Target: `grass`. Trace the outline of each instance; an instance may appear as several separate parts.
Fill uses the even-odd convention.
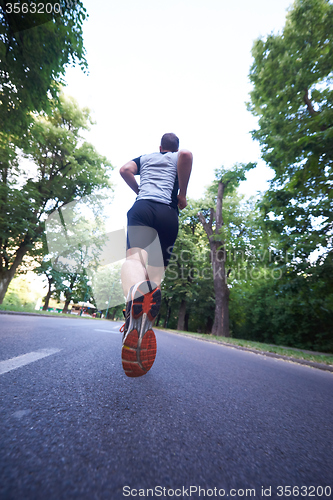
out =
[[[74,318],[78,319],[78,318],[94,320],[101,320],[101,319],[105,320],[105,318],[93,318],[89,316],[83,316],[72,314],[64,314],[56,312],[52,312],[39,310],[35,310],[33,305],[20,306],[16,306],[9,304],[2,304],[0,307],[0,311],[17,312],[21,312],[32,313],[42,315],[53,316],[57,317]],[[123,318],[115,318],[114,322],[115,321],[123,321]],[[111,321],[113,320],[108,320]]]
[[[34,308],[31,304],[24,306],[20,306],[4,302],[4,303],[0,305],[0,310],[13,311],[20,311],[31,312],[35,309]]]
[[[8,304],[4,304],[0,305],[0,311],[19,312],[24,312],[37,314],[42,315],[61,317],[72,318],[97,319],[101,319],[99,318],[93,318],[86,316],[82,316],[71,314],[64,314],[56,312],[51,312],[39,310],[35,310],[33,306],[29,305],[23,306],[16,306]]]
[[[333,354],[314,354],[301,350],[262,343],[253,341],[215,336],[208,334],[203,334],[173,330],[169,330],[172,332],[183,334],[207,340],[212,340],[224,344],[239,346],[258,351],[264,352],[268,352],[280,355],[284,357],[289,357],[333,366]]]

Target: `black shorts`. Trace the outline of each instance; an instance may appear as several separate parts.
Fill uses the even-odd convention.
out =
[[[163,265],[167,267],[178,232],[178,210],[166,204],[144,199],[136,201],[127,214],[128,223],[127,240],[127,249],[135,247],[141,248],[147,250],[148,254],[148,264],[157,267],[161,266],[163,257]],[[153,243],[156,239],[156,234],[158,237],[161,251],[156,251]]]

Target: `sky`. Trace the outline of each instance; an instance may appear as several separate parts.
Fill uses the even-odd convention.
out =
[[[257,127],[257,121],[246,108],[251,88],[248,76],[252,62],[251,49],[256,38],[281,31],[284,25],[288,7],[292,5],[292,0],[240,0],[236,1],[216,0],[83,0],[89,16],[83,25],[84,41],[90,74],[86,75],[77,67],[68,69],[65,78],[67,85],[65,92],[76,98],[80,105],[89,107],[96,123],[86,136],[100,154],[105,155],[115,168],[112,177],[115,193],[111,217],[115,222],[115,228],[126,224],[126,212],[135,200],[135,196],[120,177],[119,168],[128,161],[143,154],[158,150],[161,136],[166,132],[175,132],[180,140],[180,148],[192,151],[194,160],[192,173],[188,189],[188,196],[197,199],[203,196],[205,187],[214,180],[214,170],[222,165],[229,169],[236,162],[258,162],[258,168],[248,173],[248,180],[241,185],[241,191],[249,196],[267,188],[267,180],[272,177],[272,172],[260,159],[259,144],[252,140],[250,131]]]

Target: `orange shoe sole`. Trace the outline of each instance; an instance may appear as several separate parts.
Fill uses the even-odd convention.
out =
[[[130,331],[126,338],[126,342],[124,344],[122,350],[122,365],[126,375],[129,377],[138,377],[146,374],[152,366],[155,360],[157,349],[156,337],[153,330],[148,330],[145,334],[141,342],[140,348],[138,347],[139,341],[139,336],[136,329]]]
[[[146,374],[151,368],[155,360],[157,350],[156,337],[152,329],[152,325],[158,313],[161,302],[161,290],[152,282],[145,281],[133,287],[129,327],[123,342],[122,353],[122,363],[125,374],[129,377],[138,377]]]

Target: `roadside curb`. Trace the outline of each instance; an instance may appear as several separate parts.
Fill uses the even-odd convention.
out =
[[[20,311],[10,311],[0,310],[0,314],[17,315],[36,316],[46,318],[44,317],[53,318],[67,318],[72,317],[87,319],[101,319],[99,318],[92,318],[85,316],[73,315],[67,314],[63,314],[59,313],[58,315],[54,314],[55,315],[49,314],[44,314]]]
[[[295,363],[308,366],[314,368],[333,373],[333,366],[322,363],[314,362],[288,356],[278,354],[267,351],[262,351],[225,342],[207,338],[207,339],[196,335],[191,334],[183,333],[176,331],[160,328],[161,331],[165,331],[177,335],[184,336],[195,339],[228,347],[234,348],[240,350],[251,352],[255,354],[261,355]]]
[[[40,317],[55,317],[55,316],[44,314],[33,313],[27,312],[14,311],[10,311],[0,310],[0,314],[19,315],[37,316]],[[58,315],[61,316],[66,316],[64,315]]]

